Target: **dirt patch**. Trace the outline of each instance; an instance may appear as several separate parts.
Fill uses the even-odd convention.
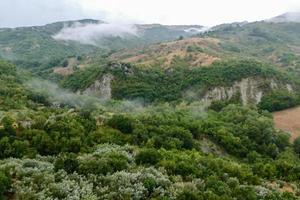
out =
[[[290,133],[291,135],[290,141],[293,142],[296,138],[300,136],[300,107],[295,107],[297,108],[293,108],[277,112],[274,112],[273,115],[274,119],[275,127],[284,131],[286,131]]]
[[[279,183],[274,181],[272,182],[267,183],[268,186],[273,189],[277,190],[281,192],[287,192],[296,194],[295,193],[295,189],[298,188],[294,185],[290,183],[286,182],[283,182]]]
[[[89,62],[92,62],[90,61],[92,60],[88,59],[81,64],[79,64],[79,61],[75,58],[69,58],[68,61],[68,66],[64,67],[59,66],[54,68],[53,71],[54,73],[59,74],[63,76],[67,76],[73,73],[74,73],[74,68],[76,67],[80,69],[83,69],[87,67]]]

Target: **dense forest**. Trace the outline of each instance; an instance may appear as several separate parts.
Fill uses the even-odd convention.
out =
[[[0,71],[2,84],[1,93],[0,159],[0,173],[2,198],[37,199],[238,199],[297,199],[300,175],[299,166],[299,138],[292,145],[289,141],[289,134],[274,129],[271,115],[262,109],[251,106],[244,106],[229,103],[206,110],[198,102],[167,103],[165,97],[155,104],[137,105],[126,106],[122,100],[111,100],[111,102],[96,102],[80,107],[65,104],[57,107],[53,105],[49,96],[29,89],[24,83],[30,78],[20,74],[14,65],[1,60]],[[227,83],[222,81],[218,82],[218,78],[223,77],[222,80],[236,80],[242,73],[237,72],[237,77],[222,75],[238,71],[239,66],[232,65],[224,66],[221,77],[218,64],[210,69],[202,69],[196,72],[207,75],[196,81],[203,82],[209,76],[214,84]],[[242,62],[251,69],[248,73],[260,73],[266,76],[271,72],[257,64],[250,62]],[[147,73],[138,73],[137,77],[119,80],[131,82],[132,87],[143,79],[147,82],[143,74],[152,77]],[[186,75],[187,71],[178,71],[176,78]],[[267,102],[279,95],[271,94],[265,98]],[[259,107],[267,109],[270,104],[262,103]],[[159,76],[159,72],[152,72]],[[162,90],[167,86],[162,85]],[[145,91],[139,90],[141,94]]]

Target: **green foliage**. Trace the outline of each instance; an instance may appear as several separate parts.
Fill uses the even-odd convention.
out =
[[[259,108],[262,109],[270,111],[270,112],[277,111],[293,107],[299,104],[300,103],[299,96],[293,93],[286,90],[280,90],[276,91],[273,91],[263,97],[261,101],[258,105]]]
[[[55,170],[58,171],[59,169],[63,169],[64,170],[68,173],[71,173],[78,172],[79,167],[79,163],[77,159],[75,154],[62,154],[64,155],[60,155],[56,160],[54,166],[55,166]]]
[[[76,91],[80,89],[84,89],[90,85],[91,85],[93,81],[99,77],[101,73],[101,67],[91,66],[93,67],[89,67],[85,70],[77,70],[66,79],[64,79],[61,83],[62,86],[71,89],[72,91]]]
[[[10,190],[11,184],[11,177],[8,176],[7,173],[6,173],[2,171],[0,171],[0,199],[4,199],[3,197],[6,192],[8,192],[9,188]]]
[[[184,190],[178,195],[177,200],[203,200],[203,196],[197,191],[187,190],[188,189]]]
[[[114,115],[107,123],[107,125],[111,126],[111,127],[119,130],[124,133],[132,133],[133,129],[133,122],[131,118],[121,115]]]
[[[268,78],[272,78],[285,83],[293,83],[292,79],[288,74],[278,71],[273,68],[252,60],[248,60],[221,62],[215,63],[209,67],[201,68],[196,68],[190,69],[186,67],[182,67],[187,63],[184,60],[175,58],[174,60],[174,65],[178,66],[169,70],[165,70],[159,67],[143,68],[142,69],[128,64],[111,63],[102,68],[90,68],[83,71],[79,71],[68,77],[63,80],[63,86],[75,90],[80,90],[84,89],[88,86],[100,76],[99,71],[103,70],[101,74],[106,74],[108,73],[114,76],[114,78],[111,84],[112,93],[112,97],[116,99],[141,99],[146,102],[161,101],[177,101],[187,98],[183,95],[187,91],[199,91],[195,94],[201,96],[201,91],[203,92],[210,88],[221,86],[230,86],[244,78],[255,77]],[[85,74],[94,74],[91,76]]]
[[[212,101],[209,107],[209,109],[211,109],[217,112],[221,111],[224,108],[230,104],[241,104],[240,94],[238,94],[234,96],[231,99],[227,100],[216,100]]]
[[[139,164],[143,164],[154,165],[158,163],[160,161],[161,157],[160,153],[154,149],[146,149],[141,151],[136,155],[136,159],[135,157],[137,163]]]
[[[299,137],[295,139],[294,144],[294,150],[299,156],[300,154],[300,137]]]
[[[163,69],[158,66],[142,68],[123,63],[113,63],[103,64],[105,60],[81,70],[77,70],[71,75],[62,79],[61,85],[74,91],[83,91],[103,75],[110,73],[113,77],[111,85],[113,99],[137,99],[147,103],[172,102],[171,106],[167,104],[146,106],[141,112],[134,113],[125,109],[120,111],[114,103],[110,107],[104,102],[100,109],[93,106],[82,108],[70,109],[67,105],[62,108],[53,107],[47,95],[30,91],[22,85],[27,77],[25,72],[19,72],[15,66],[4,61],[0,62],[0,198],[39,199],[181,199],[233,200],[237,199],[282,200],[299,198],[299,191],[300,170],[299,166],[300,142],[299,138],[291,145],[287,134],[275,130],[271,117],[260,109],[272,111],[284,109],[297,105],[299,101],[298,95],[284,90],[273,91],[263,97],[262,102],[258,105],[259,109],[238,105],[240,101],[239,95],[227,101],[213,101],[209,111],[203,111],[198,104],[176,104],[187,98],[185,93],[194,93],[196,99],[211,88],[232,86],[236,82],[246,78],[273,79],[281,83],[293,85],[296,93],[300,82],[289,74],[253,60],[224,61],[215,63],[208,67],[198,68],[188,68],[188,58],[175,57],[171,63],[172,69]],[[10,29],[1,29],[0,34],[0,56],[12,60],[19,66],[31,69],[40,76],[49,77],[53,67],[60,66],[65,67],[69,64],[67,58],[76,57],[78,61],[84,62],[87,54],[93,52],[98,55],[106,51],[139,46],[174,39],[183,39],[187,35],[182,31],[164,26],[156,25],[147,26],[142,37],[121,38],[111,37],[99,41],[104,50],[97,47],[70,42],[57,41],[51,37],[63,27],[63,22],[42,27]],[[214,37],[220,41],[213,50],[194,46],[186,47],[188,54],[205,53],[222,58],[254,58],[265,62],[267,58],[278,58],[269,62],[295,70],[299,62],[299,57],[292,47],[299,45],[299,25],[292,23],[275,24],[259,22],[242,25],[237,24],[220,26],[203,35]],[[293,185],[295,193],[284,192],[280,185]]]
[[[220,50],[214,51],[212,54],[220,57],[229,58],[235,57],[240,58],[253,58],[260,61],[271,63],[284,68],[290,67],[291,70],[298,73],[297,66],[299,66],[299,56],[297,56],[297,50],[289,47],[292,46],[300,46],[300,41],[297,35],[300,34],[299,23],[271,23],[260,21],[262,22],[246,23],[247,24],[239,23],[227,24],[216,26],[213,31],[205,32],[199,36],[205,38],[209,37],[216,38],[220,43]],[[275,57],[277,59],[270,59]]]

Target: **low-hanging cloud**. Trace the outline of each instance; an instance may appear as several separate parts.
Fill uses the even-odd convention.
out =
[[[120,37],[133,36],[137,36],[137,28],[133,25],[126,24],[108,23],[88,24],[76,23],[70,27],[66,27],[61,30],[60,32],[53,36],[53,38],[57,40],[76,41],[85,44],[89,44],[96,45],[98,41],[102,38],[107,37]]]

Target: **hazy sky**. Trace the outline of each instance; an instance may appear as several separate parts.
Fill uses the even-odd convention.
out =
[[[239,21],[253,21],[265,19],[290,11],[300,11],[300,0],[0,0],[0,27],[10,27],[36,25],[41,25],[57,21],[88,18],[102,19],[108,21],[114,21],[128,23],[151,23],[174,24],[197,24],[209,26],[224,23]]]

